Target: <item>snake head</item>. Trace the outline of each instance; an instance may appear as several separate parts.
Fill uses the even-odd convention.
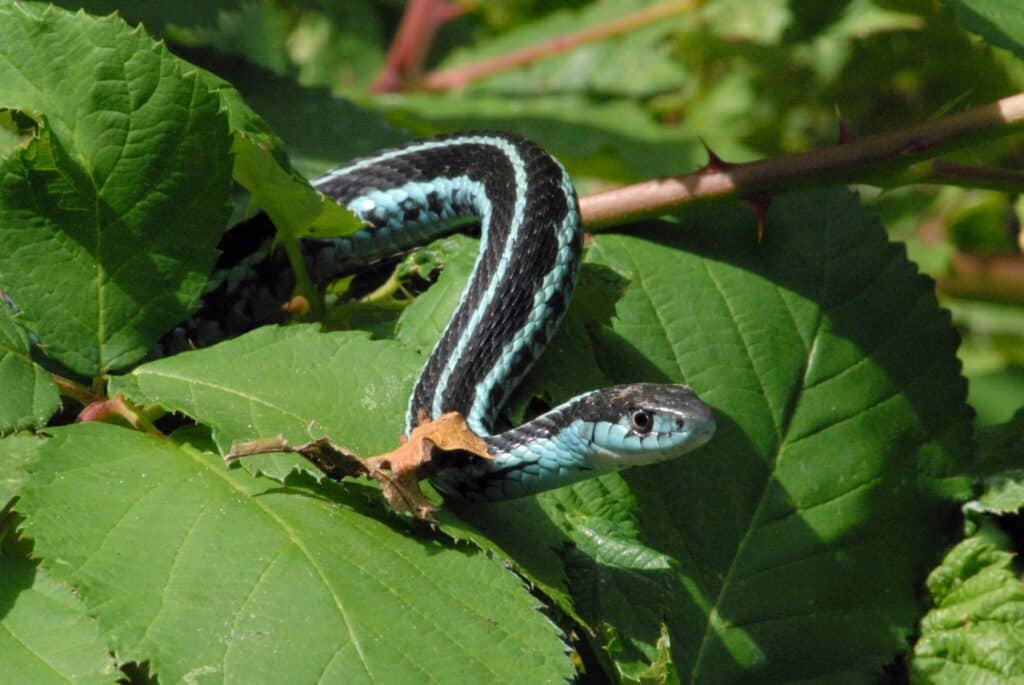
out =
[[[672,459],[705,444],[713,435],[716,425],[711,409],[687,386],[679,385],[639,383],[606,388],[582,396],[572,410],[572,424],[580,437],[589,445],[591,463],[601,470],[614,470]]]
[[[483,438],[494,460],[476,460],[463,467],[446,469],[433,478],[434,485],[448,496],[468,501],[511,499],[557,487],[603,473],[675,458],[706,443],[716,428],[710,408],[699,399],[690,388],[681,385],[631,384],[596,390],[576,397],[529,422],[500,434]]]

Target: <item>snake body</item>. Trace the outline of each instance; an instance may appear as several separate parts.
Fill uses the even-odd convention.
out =
[[[322,284],[361,265],[404,252],[476,220],[481,225],[481,247],[461,300],[418,377],[408,405],[405,430],[408,434],[422,415],[436,417],[447,412],[461,412],[474,432],[483,437],[493,460],[473,459],[467,466],[442,470],[433,481],[446,495],[471,500],[507,499],[549,489],[605,472],[675,457],[708,441],[715,426],[710,410],[686,386],[643,384],[617,386],[582,394],[526,424],[497,434],[492,432],[501,407],[552,337],[568,306],[578,275],[583,238],[574,186],[561,164],[530,140],[504,133],[481,133],[440,137],[381,152],[329,172],[314,180],[312,185],[359,216],[367,226],[347,237],[303,241],[303,255],[313,280]]]

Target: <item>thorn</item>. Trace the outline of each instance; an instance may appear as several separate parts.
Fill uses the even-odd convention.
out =
[[[846,124],[844,120],[840,119],[838,122],[838,126],[837,141],[839,145],[850,143],[854,141],[855,137]]]
[[[771,198],[766,196],[763,196],[746,199],[747,203],[754,209],[757,221],[757,240],[759,244],[762,242],[765,231],[766,216],[771,203]]]
[[[855,137],[843,118],[837,104],[835,110],[837,121],[837,143],[841,145],[852,142],[855,138]]]
[[[724,160],[718,155],[717,155],[703,138],[698,138],[705,149],[708,156],[708,161],[700,171],[703,172],[721,172],[727,170],[735,165]]]

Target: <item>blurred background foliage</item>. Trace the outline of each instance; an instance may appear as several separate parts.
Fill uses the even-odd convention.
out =
[[[708,161],[702,140],[726,160],[741,161],[797,152],[836,142],[840,117],[853,136],[890,130],[993,101],[1024,89],[1024,63],[1008,51],[990,46],[964,29],[946,3],[932,0],[705,0],[666,20],[478,81],[458,92],[426,93],[411,87],[400,93],[373,93],[371,88],[405,8],[404,0],[153,0],[143,3],[62,0],[59,4],[99,13],[117,10],[130,22],[142,22],[179,54],[232,82],[286,141],[298,168],[309,175],[362,153],[412,137],[453,130],[496,128],[518,131],[537,140],[565,161],[583,193],[612,185],[694,170]],[[1024,264],[1017,241],[1024,206],[1016,191],[894,184],[890,187],[864,186],[861,193],[922,269],[933,277],[964,338],[960,352],[979,426],[1003,422],[1024,404]],[[461,1],[462,15],[441,25],[424,65],[427,70],[467,65],[621,17],[655,3],[638,0],[571,0],[555,3],[532,0]],[[1018,169],[1022,153],[1019,136],[968,147],[950,160]]]

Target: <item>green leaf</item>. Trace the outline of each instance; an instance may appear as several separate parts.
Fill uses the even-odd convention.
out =
[[[1018,513],[1024,506],[1024,411],[1020,411],[1009,423],[977,430],[974,473],[979,476],[982,491],[978,498],[967,505],[968,510],[994,514]]]
[[[50,575],[28,560],[0,555],[0,672],[16,678],[18,682],[36,685],[94,685],[118,683],[120,674],[101,637],[96,621],[87,615],[85,607],[67,586],[52,579]]]
[[[976,336],[974,341],[979,352],[978,356],[983,356],[988,367],[966,371],[970,381],[969,403],[977,412],[976,423],[980,426],[992,426],[1010,420],[1016,411],[1024,405],[1024,365],[1012,362],[992,369],[991,360],[1001,351],[995,350],[982,339],[978,345],[980,336]],[[961,351],[966,363],[970,349]],[[1004,362],[999,357],[996,362]],[[1009,344],[1020,344],[1014,341]]]
[[[1024,507],[1024,467],[986,477],[982,482],[983,492],[978,498],[967,505],[970,510],[993,514],[1012,514],[1019,513]]]
[[[0,157],[5,157],[15,150],[20,141],[17,133],[2,126],[0,126]]]
[[[241,88],[237,80],[210,64],[211,59],[245,70],[256,64],[279,74],[293,73],[304,86],[325,86],[334,90],[355,87],[364,91],[375,76],[387,47],[387,33],[393,30],[393,12],[380,6],[375,0],[348,0],[344,3],[332,2],[305,3],[299,6],[250,0],[239,5],[237,10],[219,12],[215,28],[199,27],[190,29],[175,25],[167,34],[178,46],[203,47],[210,50],[197,61],[195,50],[189,50],[188,58],[216,72]],[[277,97],[279,109],[299,104],[271,90],[264,97],[269,101]],[[323,119],[330,121],[329,128],[336,124],[322,111]],[[370,130],[360,130],[361,137]],[[297,110],[300,119],[306,115]],[[324,132],[322,123],[317,131]]]
[[[36,138],[0,162],[0,285],[23,310],[22,323],[39,337],[46,353],[82,375],[96,375],[137,362],[157,338],[188,315],[196,304],[216,256],[215,248],[227,219],[230,184],[229,136],[218,98],[207,90],[193,69],[139,30],[132,31],[117,17],[98,19],[28,3],[0,5],[0,107],[23,111],[38,123]]]
[[[218,345],[141,365],[126,376],[111,378],[110,392],[123,394],[134,402],[159,404],[169,410],[182,412],[211,427],[219,449],[226,454],[234,441],[271,437],[280,433],[294,445],[326,436],[365,457],[396,448],[404,423],[404,414],[415,376],[423,360],[395,341],[371,341],[365,332],[320,333],[315,325],[266,327]],[[275,478],[283,478],[297,462],[281,454],[246,458],[246,463]]]
[[[396,340],[372,341],[366,332],[320,333],[315,326],[293,326],[286,328],[266,327],[216,346],[139,366],[126,376],[111,378],[110,393],[121,394],[138,403],[151,403],[186,414],[211,427],[219,450],[227,454],[233,442],[282,435],[293,445],[325,436],[365,457],[397,448],[413,383],[433,342],[418,354]],[[321,473],[295,455],[273,454],[248,457],[243,462],[248,469],[282,481],[295,469],[320,477]],[[538,569],[535,564],[529,574],[530,580],[556,599],[567,613],[575,615],[562,580],[561,568]],[[445,322],[428,318],[432,298],[447,298],[449,288],[440,283],[410,306],[410,319],[438,335]],[[486,550],[495,551],[495,545],[447,514],[442,516],[443,530],[457,540],[469,540]],[[458,282],[466,276],[462,269],[452,268],[441,277]],[[455,244],[472,245],[464,237]]]
[[[984,256],[1009,255],[1017,253],[1019,249],[1014,238],[1007,234],[1005,226],[1006,218],[1013,210],[1011,200],[1003,193],[992,191],[983,192],[976,191],[952,208],[944,218],[947,223],[948,239],[958,251]]]
[[[234,154],[233,177],[251,193],[253,203],[265,210],[281,233],[292,238],[305,234],[340,235],[352,233],[364,224],[355,215],[315,190],[290,164],[281,141],[264,120],[246,104],[239,92],[227,82],[209,72],[204,72],[201,77],[209,89],[220,96],[234,139],[232,150]]]
[[[927,585],[932,607],[921,621],[920,636],[914,648],[911,669],[912,682],[939,685],[995,683],[1014,684],[1024,683],[1024,588],[1012,566],[1014,555],[1000,550],[990,541],[979,535],[964,540],[947,553],[941,564],[929,575]]]
[[[0,511],[4,510],[10,501],[19,494],[20,490],[27,478],[24,468],[26,464],[36,457],[37,450],[43,444],[43,440],[34,436],[26,435],[13,435],[0,440]]]
[[[211,72],[203,72],[202,77],[209,88],[220,96],[234,138],[232,149],[234,156],[233,176],[237,182],[250,192],[252,203],[266,211],[277,229],[276,238],[283,247],[295,274],[296,290],[311,300],[316,311],[319,296],[305,271],[298,244],[299,236],[329,236],[351,234],[363,226],[363,222],[354,214],[313,188],[291,164],[282,142],[262,117],[251,108],[233,86]],[[267,84],[280,100],[284,89],[274,84]],[[244,74],[261,73],[259,69],[247,69]],[[298,97],[288,101],[293,106],[299,106]],[[294,83],[281,78],[294,91]],[[329,110],[324,115],[335,113]]]
[[[60,405],[60,398],[50,375],[32,360],[30,354],[30,341],[26,332],[16,324],[8,310],[0,302],[0,386],[5,390],[0,397],[0,435],[26,428],[34,428],[44,425]]]
[[[792,11],[788,3],[781,0],[770,0],[753,4],[747,3],[742,0],[719,0],[709,3],[703,8],[702,17],[711,32],[727,40],[735,42],[743,40],[766,45],[773,45],[779,42],[792,19]]]
[[[378,114],[363,108],[325,88],[305,87],[292,78],[278,75],[249,63],[228,59],[218,53],[191,51],[188,56],[219,77],[222,91],[233,130],[240,130],[254,136],[267,133],[267,138],[257,140],[274,145],[284,145],[293,164],[302,174],[313,175],[353,159],[406,141],[409,135],[390,125]]]
[[[265,210],[279,230],[290,236],[298,236],[316,233],[320,235],[346,235],[354,232],[364,225],[360,219],[337,203],[314,190],[296,171],[276,157],[269,149],[244,134],[236,138],[235,153],[235,178],[251,193],[254,204]]]
[[[413,531],[366,498],[360,486],[315,485],[307,478],[287,486],[226,467],[218,456],[190,444],[159,439],[109,425],[82,424],[56,430],[32,468],[32,478],[18,507],[44,568],[76,589],[124,660],[147,661],[162,683],[201,678],[211,681],[264,682],[269,674],[287,674],[290,681],[308,683],[403,682],[562,682],[573,673],[558,629],[536,609],[536,602],[519,579],[482,553],[445,544],[426,531]]]
[[[629,684],[644,685],[651,683],[670,683],[674,685],[680,682],[679,676],[671,659],[671,641],[666,627],[663,623],[661,634],[656,644],[655,656],[651,662],[641,660],[631,662],[617,650],[621,639],[609,627],[608,651],[613,657],[621,682]]]
[[[320,3],[324,13],[306,12],[299,18],[290,37],[290,57],[298,68],[297,78],[304,84],[325,86],[334,89],[350,89],[367,90],[381,65],[392,26],[388,20],[389,9],[375,0],[350,0],[343,3]]]
[[[880,33],[898,31],[918,31],[925,27],[926,22],[920,15],[912,12],[904,12],[878,5],[874,0],[851,0],[834,23],[830,25],[822,35],[826,42],[861,39]]]
[[[184,26],[203,25],[210,25],[216,22],[218,16],[222,11],[234,8],[241,4],[240,0],[205,0],[201,2],[182,2],[178,0],[147,0],[143,2],[125,2],[118,0],[58,0],[54,4],[71,9],[82,9],[94,15],[107,15],[115,12],[133,24],[144,23],[146,28],[152,32],[161,33],[168,24],[176,24]]]
[[[239,61],[250,61],[278,73],[285,73],[290,67],[288,56],[288,38],[292,21],[290,8],[276,4],[249,0],[232,9],[218,12],[214,26],[172,27],[167,33],[170,40],[178,46],[209,46]]]
[[[884,231],[846,191],[821,191],[774,198],[763,244],[755,243],[752,218],[745,210],[686,216],[678,226],[653,232],[649,237],[670,243],[675,251],[639,239],[611,238],[596,245],[605,262],[634,281],[619,307],[614,332],[669,379],[691,383],[720,416],[718,433],[710,448],[688,460],[626,474],[639,502],[637,514],[646,544],[677,559],[684,577],[672,589],[674,609],[668,617],[677,667],[695,681],[734,672],[760,673],[764,679],[790,679],[877,667],[903,648],[899,635],[910,631],[916,612],[916,576],[942,543],[945,530],[936,513],[955,510],[939,491],[952,487],[962,498],[966,482],[941,483],[961,468],[969,454],[969,416],[954,354],[957,338],[947,315],[938,311],[930,281],[919,277],[901,249],[886,242]],[[638,599],[653,611],[653,597],[638,585]],[[620,374],[628,373],[628,355],[616,354]],[[631,373],[654,373],[635,366]]]
[[[1024,7],[1016,0],[943,0],[944,3],[954,11],[960,23],[968,30],[978,34],[991,44],[1010,50],[1024,60]]]
[[[552,522],[577,549],[569,556],[570,589],[582,618],[600,630],[598,648],[606,647],[622,673],[634,673],[638,663],[658,664],[662,624],[666,625],[676,670],[686,682],[789,682],[802,679],[870,681],[885,662],[902,651],[920,613],[917,592],[925,567],[944,545],[948,521],[968,494],[967,479],[950,477],[965,470],[970,453],[970,419],[954,353],[957,339],[947,315],[938,309],[932,288],[849,192],[834,190],[774,197],[762,243],[757,241],[754,215],[742,205],[727,205],[687,213],[675,224],[652,224],[637,237],[597,235],[589,260],[612,268],[631,283],[616,308],[616,320],[594,339],[598,360],[614,381],[688,382],[715,410],[719,431],[708,446],[676,462],[636,469],[527,500],[469,510],[465,515],[529,570],[552,577],[558,555],[538,551],[531,538],[558,549]],[[549,516],[546,524],[536,524],[538,506]]]

